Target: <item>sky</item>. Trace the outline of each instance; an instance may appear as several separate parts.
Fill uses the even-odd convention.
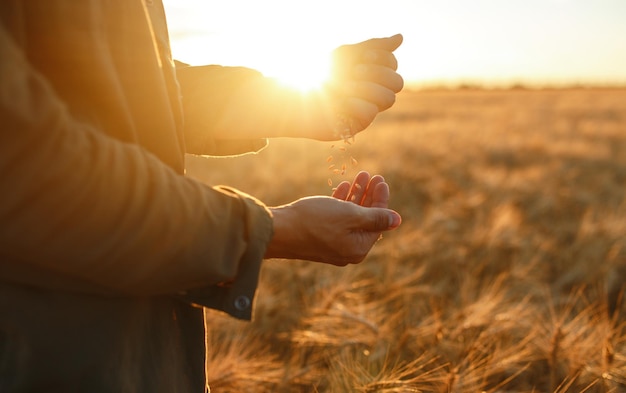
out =
[[[192,64],[216,64],[245,66],[257,69],[267,75],[293,81],[314,80],[321,77],[327,68],[328,54],[338,46],[401,33],[405,40],[396,53],[399,63],[399,71],[408,85],[456,84],[463,83],[498,84],[556,84],[590,83],[599,84],[626,83],[626,0],[443,0],[437,1],[415,0],[221,0],[165,0],[174,57]]]

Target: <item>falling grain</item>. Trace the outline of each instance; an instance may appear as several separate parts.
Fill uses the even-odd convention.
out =
[[[335,137],[343,142],[343,145],[337,147],[341,154],[341,160],[345,161],[346,153],[348,149],[347,146],[351,144],[354,140],[354,120],[348,115],[341,113],[337,113],[335,120],[335,124],[333,132]],[[326,161],[329,165],[328,170],[333,172],[336,175],[345,175],[347,166],[345,162],[341,165],[341,169],[338,169],[334,164],[330,164],[336,159],[332,155],[328,156]],[[351,166],[356,166],[357,162],[353,157],[350,157]],[[336,147],[334,143],[330,145],[331,150]],[[329,178],[329,186],[332,186],[332,182]]]

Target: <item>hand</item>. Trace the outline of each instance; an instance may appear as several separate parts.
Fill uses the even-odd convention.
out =
[[[341,46],[333,52],[332,78],[329,87],[337,108],[338,115],[349,119],[352,134],[358,133],[371,124],[377,114],[389,108],[394,104],[396,95],[403,87],[403,79],[397,72],[397,60],[393,53],[400,45],[403,39],[402,35],[398,34],[387,38],[375,38],[357,44]]]
[[[302,259],[342,266],[361,262],[378,239],[381,232],[397,228],[402,220],[398,213],[387,208],[389,197],[389,189],[383,178],[379,176],[370,177],[366,172],[361,172],[355,179],[353,185],[347,182],[340,184],[331,197],[322,196],[303,198],[287,205],[271,208],[274,219],[274,236],[268,247],[266,258],[281,258]],[[344,199],[354,199],[350,203]]]

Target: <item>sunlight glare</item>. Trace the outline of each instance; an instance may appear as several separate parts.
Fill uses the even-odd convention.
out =
[[[339,45],[358,41],[360,37],[369,37],[365,34],[359,34],[353,29],[339,29],[341,10],[335,3],[305,4],[283,0],[270,0],[266,2],[245,2],[246,12],[241,12],[241,2],[207,2],[200,0],[166,0],[166,6],[170,16],[168,21],[173,39],[172,47],[174,55],[177,59],[193,65],[216,64],[231,66],[243,66],[255,69],[287,86],[304,91],[319,88],[330,75],[330,52]],[[347,31],[358,37],[344,37]]]
[[[316,59],[316,61],[294,61],[291,58],[291,64],[287,59],[283,62],[276,62],[262,66],[262,71],[268,76],[273,78],[285,86],[296,89],[302,92],[307,92],[321,88],[328,79],[330,75],[330,61],[327,59]]]

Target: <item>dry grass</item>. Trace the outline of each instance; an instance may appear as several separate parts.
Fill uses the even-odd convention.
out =
[[[214,312],[209,313],[209,377],[215,392],[626,392],[626,311],[620,296],[626,277],[626,90],[581,89],[534,91],[438,91],[401,93],[396,106],[381,116],[369,130],[358,136],[345,154],[358,160],[358,168],[347,167],[346,179],[359,169],[383,174],[392,187],[392,207],[404,215],[401,229],[385,235],[362,265],[339,268],[300,261],[268,260],[263,269],[254,323],[243,323]],[[328,177],[336,182],[342,178],[328,172],[326,158],[331,153],[330,144],[279,139],[258,155],[230,160],[191,159],[190,172],[208,182],[232,184],[275,205],[309,194],[329,194]]]

